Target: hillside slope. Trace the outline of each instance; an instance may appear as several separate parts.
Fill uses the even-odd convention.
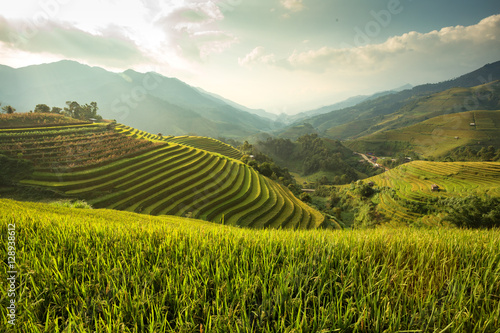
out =
[[[438,205],[438,198],[458,198],[470,195],[500,197],[500,162],[437,162],[415,161],[397,167],[385,173],[363,180],[363,183],[373,182],[375,193],[370,199],[376,207],[376,212],[380,213],[392,224],[397,225],[401,223],[414,224],[422,223],[428,225],[441,225],[443,216],[443,208]],[[432,189],[433,184],[440,188],[436,191]],[[349,186],[344,186],[343,190],[350,191]]]
[[[369,134],[381,129],[378,125],[392,119],[393,114],[405,107],[411,107],[425,101],[425,97],[457,87],[467,88],[474,87],[500,80],[500,60],[455,79],[439,83],[422,85],[393,94],[380,97],[376,99],[360,103],[355,106],[331,112],[302,120],[301,123],[306,122],[310,124],[326,136],[336,139],[346,139]],[[498,109],[498,107],[490,108],[487,94],[479,97],[475,96],[456,96],[454,104],[448,106],[446,113],[450,110],[457,112],[479,109]],[[415,119],[410,122],[405,122],[405,117],[396,123],[398,127],[411,125],[419,120]],[[498,94],[498,82],[494,88]],[[445,113],[445,110],[438,108],[439,111]],[[439,115],[435,113],[431,116]]]
[[[31,129],[23,131],[0,130],[0,150],[12,157],[20,157],[33,161],[36,169],[32,179],[23,181],[24,185],[39,186],[59,191],[70,197],[87,199],[94,207],[133,211],[156,215],[169,215],[188,216],[214,222],[257,228],[269,227],[276,228],[318,228],[323,222],[323,216],[296,198],[288,189],[261,175],[252,168],[234,159],[174,142],[165,142],[169,139],[148,138],[140,133],[125,133],[100,124],[74,126],[63,126],[43,130]],[[208,146],[216,141],[205,140]]]
[[[281,114],[278,119],[288,124],[293,123],[297,124],[299,122],[304,120],[304,119],[334,111],[352,107],[362,102],[376,99],[380,97],[402,91],[402,90],[411,89],[412,85],[407,84],[396,89],[380,92],[375,93],[371,95],[360,95],[351,97],[343,101],[333,104],[321,107],[316,109],[305,111],[292,115]]]
[[[424,121],[431,118],[452,113],[457,113],[476,110],[496,110],[500,109],[500,81],[495,81],[490,83],[468,88],[453,88],[442,92],[427,96],[414,99],[409,101],[396,111],[389,114],[373,114],[369,117],[365,119],[361,119],[327,129],[326,134],[333,137],[341,137],[358,138],[375,133],[380,133],[385,131],[404,127]]]
[[[479,110],[438,116],[407,127],[403,127],[395,130],[380,131],[374,134],[368,135],[356,140],[345,141],[344,144],[355,151],[369,151],[379,155],[393,156],[399,152],[407,153],[413,151],[425,158],[432,157],[441,157],[458,148],[470,148],[478,150],[482,147],[487,146],[500,147],[500,111]]]

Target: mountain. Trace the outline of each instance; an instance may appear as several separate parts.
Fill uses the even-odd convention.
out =
[[[287,123],[296,123],[304,119],[318,115],[327,113],[333,111],[342,109],[354,106],[362,102],[375,99],[379,97],[391,94],[412,88],[412,85],[407,84],[392,90],[380,92],[376,93],[372,95],[360,95],[351,97],[343,101],[330,105],[307,111],[304,111],[294,115],[290,115],[282,114],[278,116],[277,120]]]
[[[356,140],[345,141],[344,145],[356,151],[372,152],[378,155],[389,156],[394,156],[399,152],[407,153],[415,152],[425,158],[442,158],[458,148],[467,148],[478,151],[483,147],[500,147],[500,111],[481,110],[441,115],[409,126],[391,130],[383,131],[368,135]]]
[[[338,139],[344,139],[360,137],[381,129],[379,125],[392,118],[393,114],[405,107],[409,110],[405,113],[411,113],[412,106],[420,103],[427,97],[433,94],[445,91],[451,88],[458,87],[468,88],[480,85],[500,79],[500,61],[485,66],[477,70],[454,79],[439,83],[421,85],[395,93],[382,96],[371,100],[367,100],[354,106],[307,118],[288,126],[292,127],[300,123],[308,122],[321,133],[331,138]],[[455,103],[451,108],[456,112],[467,111],[477,107],[478,99],[470,96],[457,98]],[[411,124],[400,121],[395,127],[407,126]]]
[[[225,98],[217,94],[208,92],[201,88],[197,87],[196,89],[202,93],[213,99],[222,101],[229,105],[252,114],[275,121],[278,119],[278,115],[273,113],[268,112],[262,109],[252,109],[232,101]],[[278,122],[276,127],[281,127],[284,125]]]
[[[38,104],[63,107],[68,100],[84,103],[97,102],[101,116],[150,132],[173,135],[194,134],[215,137],[242,137],[274,129],[278,125],[273,121],[248,112],[237,107],[237,105],[204,93],[175,78],[169,78],[153,72],[141,73],[131,70],[120,73],[113,73],[97,67],[92,67],[71,61],[62,61],[54,63],[32,66],[16,69],[5,66],[0,66],[0,102],[14,106],[20,112],[30,111]]]
[[[439,93],[413,99],[405,104],[396,111],[392,113],[378,116],[364,120],[355,120],[326,130],[327,136],[340,137],[345,136],[353,139],[363,137],[375,133],[381,133],[390,130],[404,127],[419,123],[428,119],[442,115],[475,110],[500,110],[500,81],[495,81],[490,83],[470,88],[452,88]]]

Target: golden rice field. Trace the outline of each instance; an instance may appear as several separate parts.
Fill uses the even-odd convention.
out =
[[[14,298],[16,306],[15,332],[330,332],[500,332],[500,230],[414,229],[410,228],[338,231],[324,230],[260,230],[242,229],[173,216],[159,217],[112,210],[73,209],[38,203],[23,203],[0,198],[0,227],[2,252],[7,253],[7,231],[14,230],[17,278],[15,296],[7,296],[7,263],[3,260],[0,287],[2,329],[8,332],[6,304]]]
[[[96,124],[86,124],[39,128],[0,130],[0,151],[12,157],[34,161],[35,169],[32,179],[23,181],[24,185],[42,187],[58,191],[69,197],[87,200],[93,207],[124,210],[152,215],[172,215],[192,217],[222,224],[256,228],[277,228],[312,229],[321,226],[325,220],[322,214],[299,200],[286,188],[260,174],[252,168],[238,160],[242,156],[238,150],[217,140],[199,137],[165,137],[148,133],[122,125]]]

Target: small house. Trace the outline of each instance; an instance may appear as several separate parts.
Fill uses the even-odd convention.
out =
[[[437,184],[433,184],[431,187],[431,190],[434,191],[439,191],[440,189],[438,185]]]
[[[474,123],[470,123],[470,126],[476,126],[476,124]]]

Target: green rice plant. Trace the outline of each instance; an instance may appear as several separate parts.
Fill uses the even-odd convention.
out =
[[[191,188],[191,186],[201,180],[205,180],[210,177],[221,161],[214,156],[207,156],[204,162],[198,164],[196,170],[185,174],[176,181],[175,185],[169,187],[162,191],[158,192],[153,196],[150,197],[142,203],[144,207],[148,207],[145,211],[151,212],[153,215],[157,215],[167,206],[175,202],[176,199],[183,199],[183,194],[186,194]]]
[[[227,160],[215,159],[209,169],[199,171],[199,173],[188,178],[180,190],[172,191],[171,195],[167,198],[159,202],[155,203],[154,207],[151,211],[158,215],[175,214],[180,206],[188,206],[197,197],[206,190],[206,185],[213,185],[219,177],[223,176],[228,166]],[[147,207],[144,211],[148,211]]]
[[[185,216],[188,212],[192,214],[192,211],[215,198],[222,193],[222,189],[228,188],[235,183],[238,173],[237,174],[238,165],[234,163],[230,163],[226,160],[223,168],[223,172],[219,175],[215,175],[215,177],[203,187],[197,185],[197,191],[192,191],[191,194],[185,196],[183,203],[178,203],[173,207],[165,209],[166,210],[159,213],[161,214],[168,214],[172,215]]]
[[[270,195],[270,189],[267,185],[265,177],[259,177],[259,191],[257,195],[258,201],[254,204],[247,203],[245,207],[241,207],[238,212],[234,212],[231,220],[229,224],[234,225],[245,226],[249,226],[250,223],[254,221],[248,219],[248,217],[257,211],[261,211],[264,210],[268,202],[271,200]]]
[[[169,166],[165,172],[154,176],[145,181],[133,180],[130,183],[117,186],[118,191],[123,188],[124,198],[111,204],[106,204],[106,208],[125,209],[139,200],[143,200],[163,189],[176,183],[179,177],[188,176],[197,172],[198,162],[206,160],[207,155],[200,151],[194,151],[193,153],[182,160],[176,162]]]
[[[0,248],[6,252],[8,225],[15,223],[16,261],[16,330],[22,332],[288,332],[463,332],[499,333],[500,324],[500,230],[420,229],[411,228],[337,231],[327,230],[251,230],[213,224],[197,220],[170,216],[158,217],[110,210],[69,208],[0,199],[0,231],[3,239]],[[1,283],[1,304],[9,302],[6,283]],[[5,277],[8,269],[5,260],[0,269]],[[1,310],[0,318],[7,323],[6,311]]]
[[[188,136],[183,136],[179,137],[170,137],[165,141],[173,142],[212,152],[220,154],[231,158],[238,159],[242,158],[242,153],[238,150],[231,146],[218,140],[211,138],[206,137]]]
[[[165,155],[177,150],[180,146],[167,146],[157,148],[138,156],[119,160],[103,166],[80,171],[75,171],[57,174],[45,172],[35,172],[33,176],[34,180],[25,182],[27,184],[45,186],[59,186],[62,188],[67,186],[66,190],[71,190],[73,185],[76,188],[84,187],[84,184],[95,185],[94,182],[100,183],[116,176],[123,175],[121,171],[129,172],[135,168],[143,167],[147,163],[155,163],[163,159]],[[182,150],[187,152],[187,147]]]
[[[213,220],[217,221],[216,216],[222,221],[222,215],[229,209],[235,205],[238,204],[244,200],[250,195],[252,176],[256,176],[251,172],[255,172],[252,168],[252,171],[249,167],[245,166],[243,170],[243,176],[240,185],[236,187],[236,186],[222,197],[217,200],[218,203],[214,203],[208,210],[205,215],[207,220]]]
[[[267,221],[262,218],[268,214],[278,206],[278,196],[276,192],[276,188],[269,183],[267,178],[265,178],[266,187],[268,192],[269,199],[264,205],[260,206],[260,209],[252,213],[245,217],[245,222],[239,223],[240,225],[245,226],[249,226],[253,228],[260,228],[264,227],[264,223]]]

